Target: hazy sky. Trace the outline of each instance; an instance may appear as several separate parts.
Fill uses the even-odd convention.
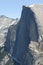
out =
[[[22,6],[25,5],[38,4],[43,4],[43,0],[0,0],[0,15],[4,15],[11,18],[20,18],[22,9]]]

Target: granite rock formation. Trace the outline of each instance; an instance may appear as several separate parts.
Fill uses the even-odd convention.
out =
[[[16,26],[17,22],[18,22],[18,18],[16,19],[9,18],[3,15],[1,15],[0,18],[0,65],[12,65],[13,64],[12,60],[9,56],[7,52],[5,52],[4,47],[4,46],[6,39],[8,31],[8,30],[10,27],[11,25],[11,30],[13,25]]]
[[[22,32],[23,30],[22,30],[23,24],[24,24],[24,27],[27,21],[29,22],[30,19],[32,20],[30,22],[31,22],[31,26],[30,29],[32,29],[30,30],[30,37],[31,37],[31,40],[29,45],[29,51],[27,52],[27,55],[25,56],[25,60],[23,61],[24,64],[23,65],[25,64],[25,65],[28,65],[28,64],[31,65],[31,62],[33,65],[38,65],[39,64],[40,65],[40,64],[43,64],[42,60],[43,61],[43,47],[42,46],[43,46],[43,5],[34,5],[34,6],[29,6],[29,7],[28,6],[24,6],[23,11],[22,11],[22,15],[21,15],[20,21],[19,21],[20,23],[19,24],[21,28],[19,28],[20,32],[21,32],[21,35],[23,34],[23,32]],[[37,23],[37,28],[38,28],[38,35],[37,35],[37,33],[34,31],[35,30],[35,26],[34,26],[35,25],[34,22],[33,22],[34,20],[33,19],[35,18],[35,21]],[[9,33],[11,33],[11,29],[13,30],[14,27],[12,26],[12,28],[11,27],[9,29],[10,32],[8,32],[8,36],[9,36]],[[13,37],[12,34],[10,35],[9,41],[11,37]],[[32,12],[31,11],[33,11],[34,14],[32,14]],[[35,14],[34,18],[33,17],[32,15],[34,15]],[[37,36],[39,35],[38,39],[37,39]],[[26,21],[25,23],[22,23],[23,22]],[[14,33],[14,37],[16,38]],[[9,51],[11,54],[12,52],[10,52],[10,50]],[[24,47],[25,49],[27,48]],[[7,50],[10,49],[8,48]],[[38,42],[36,40],[38,40]],[[34,57],[32,58],[32,56]],[[11,41],[13,38],[12,38]],[[12,31],[12,32],[14,32]],[[25,34],[25,32],[24,33]],[[13,46],[11,45],[11,46]],[[23,46],[21,45],[21,46]],[[22,48],[20,47],[20,48]],[[20,50],[19,51],[20,52]],[[21,53],[21,54],[23,54]],[[30,8],[29,8],[30,7]],[[31,10],[30,9],[31,9]],[[30,13],[29,13],[30,12]],[[27,13],[28,13],[28,14]],[[31,17],[32,17],[32,18]],[[29,24],[28,25],[29,25]],[[26,28],[25,28],[26,29]],[[21,29],[21,30],[20,30]],[[19,34],[18,34],[19,35]],[[20,36],[21,37],[21,36]],[[20,39],[21,40],[21,39]],[[8,41],[8,40],[7,40]],[[13,40],[14,41],[14,40]],[[20,41],[19,41],[20,42]],[[21,44],[22,44],[22,43]],[[9,46],[9,45],[8,45]],[[19,46],[19,45],[18,45]],[[12,48],[12,47],[11,47]],[[40,59],[41,58],[41,59]],[[30,61],[29,61],[30,60]]]
[[[34,12],[35,15],[35,19],[38,27],[38,34],[39,34],[38,41],[36,42],[36,41],[33,41],[33,38],[35,40],[35,39],[37,35],[34,36],[34,34],[35,32],[34,31],[30,32],[31,33],[31,40],[29,46],[28,46],[29,49],[28,49],[28,52],[26,53],[26,55],[24,55],[25,58],[22,65],[32,65],[33,64],[33,65],[43,65],[43,5],[32,5],[32,6],[25,6],[26,9],[28,8],[29,9],[30,8]],[[8,39],[8,36],[9,36],[10,43],[14,43],[16,38],[16,31],[18,27],[18,24],[15,25],[14,24],[10,26],[7,34],[7,38],[6,39]],[[29,17],[29,13],[28,16],[27,16],[27,14],[25,14],[25,10],[23,9],[23,11],[24,13],[21,18],[20,21],[24,21],[25,20],[25,21],[28,21],[29,20],[28,17]],[[11,44],[11,48],[10,49],[12,50],[12,52],[10,51],[10,53],[12,54],[13,50],[12,48],[13,48],[13,44]],[[32,21],[31,25],[32,24],[31,30],[33,30],[34,29],[35,30],[35,28],[32,29],[32,27],[35,27],[33,26],[34,23],[33,23],[33,21]],[[31,16],[30,16],[30,19],[31,19]],[[7,49],[9,53],[9,50]],[[27,11],[26,13],[29,12]],[[25,17],[27,17],[26,19]],[[9,34],[11,35],[9,36]],[[22,22],[20,23],[21,24]],[[7,41],[8,42],[8,40]],[[24,15],[25,15],[25,16]],[[24,18],[23,17],[24,17]],[[33,19],[32,19],[33,20]],[[22,34],[22,33],[21,33]],[[33,34],[33,35],[32,34]],[[7,47],[8,48],[8,47]]]

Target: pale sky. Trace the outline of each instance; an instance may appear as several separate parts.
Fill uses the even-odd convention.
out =
[[[43,4],[43,0],[0,0],[0,15],[4,15],[8,17],[16,19],[14,18],[20,18],[21,14],[22,8],[23,5],[27,5],[38,4]]]

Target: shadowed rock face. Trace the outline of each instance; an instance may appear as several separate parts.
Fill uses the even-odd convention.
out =
[[[16,31],[16,39],[13,38],[15,37],[14,28],[16,27],[12,26],[10,27],[8,33],[6,40],[5,51],[6,49],[9,53],[10,52],[11,55],[14,60],[20,63],[23,63],[23,65],[28,65],[28,64],[32,65],[33,63],[34,58],[33,57],[32,53],[30,51],[32,50],[29,49],[29,45],[31,41],[36,42],[38,42],[38,31],[36,21],[34,12],[28,7],[23,6],[23,8],[20,20],[19,19],[18,25],[15,31]],[[12,33],[12,34],[11,35],[11,33]],[[13,44],[14,44],[14,45],[13,46]],[[12,50],[14,51],[11,51]]]
[[[6,45],[5,48],[8,52],[10,52],[10,54],[11,54],[13,59],[16,60],[17,62],[22,62],[22,65],[40,65],[43,64],[43,48],[42,45],[43,45],[43,34],[42,33],[43,33],[43,5],[34,5],[33,7],[27,7],[25,6],[23,7],[22,14],[21,14],[21,17],[19,21],[18,24],[15,25],[13,25],[9,27],[8,33],[7,33],[7,37],[6,37]],[[41,49],[42,49],[42,52]],[[39,42],[41,42],[39,43]],[[42,35],[42,36],[41,35]],[[41,37],[41,38],[40,38]],[[34,62],[34,63],[33,63]]]

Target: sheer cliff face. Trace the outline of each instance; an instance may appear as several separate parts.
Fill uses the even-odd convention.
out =
[[[29,45],[30,47],[29,46],[30,50],[28,51],[28,58],[26,54],[25,62],[24,62],[25,64],[24,65],[27,63],[27,65],[29,64],[29,65],[31,65],[31,63],[33,63],[33,56],[35,60],[35,64],[34,65],[38,65],[38,62],[41,64],[40,62],[41,60],[38,57],[40,55],[40,51],[41,49],[40,48],[42,45],[40,45],[39,49],[37,48],[39,46],[38,43],[35,41],[36,38],[38,38],[36,37],[37,36],[37,34],[35,34],[37,32],[35,30],[36,28],[34,22],[37,22],[39,26],[39,21],[40,21],[41,24],[42,19],[40,19],[40,17],[38,16],[38,12],[40,15],[43,15],[40,13],[40,8],[42,10],[42,8],[40,6],[37,6],[38,7],[34,6],[29,8],[29,7],[26,7],[24,6],[23,10],[22,11],[21,19],[20,19],[20,29],[19,29],[20,31],[19,32],[21,32],[20,35],[22,35],[23,37],[21,38],[21,36],[18,37],[19,40],[19,43],[18,43],[19,45],[17,46],[19,48],[20,47],[21,50],[21,47],[20,46],[22,46],[23,45],[22,49],[23,48],[23,50],[27,48],[25,48],[25,44],[22,41],[20,41],[20,37],[21,39],[25,39],[23,38],[24,36],[22,34],[26,32],[28,38],[28,35],[30,35],[30,38],[31,38],[30,41],[31,42],[30,45]],[[27,21],[28,22],[28,26],[30,24],[31,21],[31,25],[30,28],[28,27],[28,29],[30,30],[30,34],[29,33],[27,34],[27,31],[25,26]],[[11,37],[10,38],[12,37],[13,40],[13,37],[12,34],[14,34],[13,31],[12,31],[12,34],[10,35]],[[13,30],[13,26],[12,29],[10,28],[10,32],[11,32],[11,30]],[[29,55],[29,51],[31,51],[30,55]],[[18,58],[20,58],[20,55],[18,53],[19,57]],[[35,17],[34,17],[34,14],[35,14]],[[25,32],[22,32],[22,31],[25,31]],[[21,44],[19,44],[20,42]],[[33,55],[31,56],[31,54]],[[28,41],[29,41],[29,38]],[[18,51],[21,52],[21,51]],[[38,60],[35,59],[38,59]],[[43,61],[43,58],[42,61]],[[31,9],[33,9],[31,10]],[[35,19],[37,19],[35,20]],[[42,25],[40,24],[42,26]],[[12,45],[11,46],[12,47]],[[37,62],[37,61],[39,61]],[[39,20],[40,19],[40,20]],[[22,25],[21,25],[22,24]],[[8,35],[9,36],[9,35]],[[27,39],[27,38],[26,38]],[[33,39],[34,39],[34,40]],[[21,43],[22,42],[22,43]],[[27,43],[27,42],[26,42]],[[8,48],[8,47],[7,47]],[[24,52],[24,51],[23,51]],[[22,54],[22,53],[21,53]],[[43,55],[43,54],[42,54]],[[40,56],[41,57],[41,56]],[[26,60],[27,60],[27,61]]]
[[[9,18],[5,16],[1,15],[3,16],[0,16],[0,46],[2,46],[6,39],[7,32],[10,25],[16,24],[17,20],[16,22],[16,19]]]
[[[0,16],[0,46],[2,46],[6,39],[5,38],[6,35],[7,35],[7,30],[8,30],[8,28],[9,28],[11,35],[10,35],[10,38],[9,38],[9,36],[8,36],[9,39],[11,38],[12,41],[15,39],[15,34],[16,33],[15,30],[17,26],[14,25],[14,26],[11,26],[10,28],[9,27],[11,25],[16,23],[16,20],[4,16]],[[31,50],[31,54],[34,54],[31,56],[31,55],[29,56],[29,52],[28,52],[28,54],[27,54],[24,62],[25,64],[24,65],[28,65],[28,64],[31,65],[31,61],[33,63],[33,58],[31,57],[34,56],[34,59],[35,59],[35,64],[34,65],[42,65],[43,64],[43,52],[42,53],[40,52],[40,48],[42,48],[42,46],[43,44],[41,45],[40,46],[38,44],[37,42],[33,42],[32,40],[30,45],[29,45],[30,47],[29,48],[31,49],[29,51]],[[41,33],[41,31],[43,31],[43,5],[34,5],[34,6],[29,6],[35,14],[36,17],[36,21],[38,25],[38,27],[40,29],[40,33],[39,34]],[[28,17],[27,14],[25,14],[25,10],[23,10],[24,14],[22,16],[23,21],[22,22],[24,21],[28,21]],[[30,37],[33,38],[33,36]],[[43,51],[43,48],[42,51]],[[26,12],[27,13],[27,11]],[[24,16],[24,15],[26,15]],[[25,17],[23,18],[23,17]],[[32,24],[34,24],[32,23]],[[32,30],[32,28],[31,29]],[[30,17],[31,18],[31,17]],[[26,18],[27,18],[27,19]],[[15,29],[14,29],[15,28]],[[31,32],[32,33],[32,32]],[[13,35],[14,35],[14,36]],[[42,36],[43,37],[43,36]],[[40,38],[41,39],[41,38]],[[43,38],[42,38],[43,39]],[[43,43],[43,42],[42,42]],[[39,46],[39,47],[38,47]],[[8,47],[7,47],[8,48]],[[20,52],[20,51],[19,51]],[[41,53],[41,54],[40,53]]]

